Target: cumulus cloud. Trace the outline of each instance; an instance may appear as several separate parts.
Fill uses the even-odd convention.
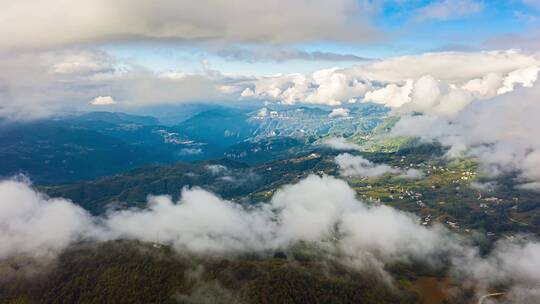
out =
[[[253,98],[273,100],[287,104],[304,103],[335,105],[339,105],[344,102],[354,102],[356,97],[363,96],[370,87],[370,85],[361,79],[351,78],[337,68],[316,71],[310,75],[297,74],[281,75],[260,78],[254,82],[255,88],[249,92]]]
[[[339,117],[348,117],[349,115],[350,110],[343,108],[334,108],[329,115],[330,118]]]
[[[349,151],[356,150],[361,151],[362,147],[359,145],[350,142],[345,139],[346,138],[340,137],[331,137],[327,139],[325,139],[322,143],[323,145],[331,148],[336,150],[345,151]]]
[[[338,106],[349,102],[371,101],[404,111],[418,111],[452,115],[471,102],[484,99],[507,92],[521,86],[530,86],[536,79],[540,62],[537,57],[516,51],[501,51],[468,53],[458,52],[433,53],[414,56],[407,56],[387,59],[346,69],[333,68],[321,70],[308,74],[294,74],[259,77],[236,75],[227,75],[212,69],[204,62],[201,73],[187,73],[180,71],[158,73],[140,66],[119,61],[103,51],[74,49],[19,52],[0,52],[0,112],[1,116],[20,117],[40,116],[68,109],[84,109],[95,96],[110,96],[122,101],[115,106],[119,108],[201,101],[208,102],[223,102],[236,100],[240,98],[265,100],[288,104],[305,103]]]
[[[407,80],[405,84],[401,85],[393,83],[387,85],[387,86],[367,92],[364,97],[364,101],[377,103],[385,105],[393,108],[400,107],[406,103],[410,102],[410,94],[413,88],[413,80]]]
[[[451,156],[461,155],[465,154],[476,157],[480,162],[484,173],[493,176],[514,172],[518,173],[517,181],[523,183],[522,188],[533,190],[540,177],[540,143],[535,136],[530,136],[540,131],[536,118],[540,113],[540,86],[537,81],[532,88],[519,88],[510,93],[503,94],[480,102],[475,102],[468,105],[451,118],[447,118],[435,115],[404,116],[394,128],[393,134],[398,135],[420,136],[428,140],[437,140],[443,144],[450,147]]]
[[[396,108],[406,105],[411,110],[431,110],[442,112],[454,113],[471,101],[490,97],[513,90],[516,84],[528,86],[536,79],[535,71],[540,64],[540,57],[513,50],[506,51],[462,52],[443,52],[391,58],[349,68],[341,69],[337,68],[322,70],[309,74],[294,74],[257,78],[245,90],[245,96],[258,99],[279,101],[286,104],[301,103],[300,102],[333,105],[337,105],[348,102],[370,101]]]
[[[117,103],[111,96],[97,96],[90,101],[90,104],[96,106],[104,106],[113,105]]]

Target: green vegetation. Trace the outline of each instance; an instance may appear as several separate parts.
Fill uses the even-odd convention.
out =
[[[255,257],[217,258],[200,256],[196,257],[180,254],[166,246],[155,247],[150,244],[131,241],[116,241],[97,244],[79,245],[66,251],[45,271],[28,275],[23,267],[13,262],[8,266],[11,270],[11,281],[0,281],[0,302],[7,303],[198,303],[416,303],[418,298],[412,291],[391,289],[376,276],[358,273],[330,260],[306,260],[298,261],[284,256],[260,259]]]

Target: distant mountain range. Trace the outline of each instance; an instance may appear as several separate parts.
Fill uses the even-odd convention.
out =
[[[305,150],[305,146],[320,138],[328,136],[349,136],[361,132],[369,132],[382,122],[387,112],[386,108],[371,104],[362,104],[349,109],[346,116],[330,117],[331,110],[306,107],[277,107],[273,109],[264,107],[257,110],[219,107],[207,108],[182,121],[164,126],[157,117],[105,112],[92,112],[67,115],[34,121],[13,123],[3,122],[0,126],[0,176],[9,176],[20,173],[26,174],[34,181],[42,184],[85,180],[118,173],[144,165],[173,163],[179,161],[193,161],[224,157],[252,163],[263,162],[285,157]]]

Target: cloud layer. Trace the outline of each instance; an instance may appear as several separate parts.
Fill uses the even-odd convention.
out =
[[[392,167],[386,164],[376,164],[360,156],[355,156],[348,153],[342,153],[335,157],[335,161],[341,170],[341,174],[345,176],[372,177],[376,177],[388,174],[398,174],[404,178],[419,178],[423,177],[423,173],[419,170],[413,169],[404,170],[399,168]]]
[[[351,267],[374,270],[385,276],[384,265],[396,262],[421,261],[435,265],[441,262],[440,258],[451,259],[455,275],[474,279],[483,284],[504,283],[510,285],[517,296],[534,296],[539,278],[534,266],[540,264],[540,244],[533,242],[500,242],[488,257],[482,259],[474,247],[470,247],[456,236],[439,226],[428,228],[419,225],[415,217],[385,206],[368,206],[357,200],[354,191],[344,181],[328,176],[319,177],[312,175],[296,184],[286,186],[277,191],[267,204],[245,207],[222,199],[202,189],[183,189],[180,202],[173,202],[169,196],[150,197],[147,209],[132,209],[112,212],[104,217],[96,218],[71,202],[63,199],[50,199],[35,191],[26,183],[18,181],[0,181],[0,239],[4,245],[0,251],[0,259],[16,255],[43,256],[54,254],[78,240],[106,240],[123,238],[170,244],[177,249],[194,253],[218,255],[283,250],[301,241],[315,244]]]
[[[134,40],[203,40],[207,39],[237,42],[254,42],[293,43],[329,40],[346,41],[354,41],[372,39],[375,30],[370,27],[359,2],[351,0],[338,0],[331,3],[319,0],[270,1],[266,0],[256,2],[241,0],[232,3],[216,0],[207,0],[194,2],[166,0],[133,2],[129,1],[83,0],[75,1],[57,0],[41,3],[29,0],[22,0],[16,2],[4,3],[0,15],[0,23],[5,25],[0,31],[0,47],[5,48],[39,48],[91,42]],[[32,23],[25,17],[31,12]]]
[[[538,188],[537,183],[540,179],[540,143],[536,136],[530,135],[540,132],[540,126],[535,119],[540,113],[540,86],[538,82],[532,87],[516,89],[515,91],[480,102],[471,103],[450,118],[436,115],[406,116],[402,118],[394,128],[394,134],[420,136],[427,140],[437,140],[450,147],[449,156],[471,155],[476,157],[483,166],[484,173],[494,176],[505,173],[518,172],[518,182],[523,183],[523,187],[531,189]]]
[[[512,50],[507,51],[473,52],[443,52],[391,58],[350,68],[321,70],[307,75],[297,74],[266,77],[256,80],[250,89],[253,93],[249,97],[277,101],[288,104],[297,103],[310,103],[336,105],[350,102],[369,101],[375,102],[395,108],[406,106],[411,110],[437,111],[444,114],[455,112],[471,101],[485,98],[511,91],[517,85],[530,86],[536,79],[540,64],[540,57]]]

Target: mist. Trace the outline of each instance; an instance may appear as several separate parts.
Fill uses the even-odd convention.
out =
[[[248,253],[269,254],[278,250],[286,250],[301,242],[310,244],[353,269],[375,271],[391,282],[391,277],[384,268],[395,263],[409,263],[418,261],[439,267],[450,260],[454,275],[475,280],[486,286],[502,282],[511,286],[510,291],[521,297],[539,295],[536,285],[540,278],[534,265],[540,265],[540,243],[525,240],[499,242],[493,251],[484,257],[465,239],[436,224],[431,227],[421,226],[415,216],[386,206],[368,205],[357,199],[355,191],[344,181],[333,177],[311,175],[295,184],[287,185],[278,190],[269,202],[246,207],[220,198],[215,194],[199,188],[184,188],[180,200],[175,202],[168,196],[149,196],[147,208],[112,211],[101,217],[94,217],[73,202],[65,199],[53,199],[33,190],[28,182],[12,180],[0,182],[0,240],[3,245],[0,251],[0,259],[22,255],[34,257],[53,256],[78,241],[101,241],[121,239],[130,239],[167,244],[182,252],[215,256],[234,256]]]

